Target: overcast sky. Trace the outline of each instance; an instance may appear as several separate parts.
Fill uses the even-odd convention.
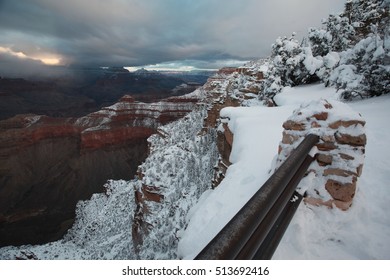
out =
[[[109,0],[0,0],[0,74],[11,67],[15,71],[30,71],[30,69],[43,69],[45,65],[116,66],[138,66],[152,64],[176,66],[191,66],[199,68],[218,68],[226,64],[234,65],[250,59],[268,56],[270,52],[270,46],[278,36],[289,35],[296,31],[299,37],[305,36],[309,27],[321,26],[321,19],[325,18],[331,13],[338,13],[342,11],[345,0]]]

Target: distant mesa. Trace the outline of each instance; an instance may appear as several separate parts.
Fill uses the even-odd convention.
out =
[[[135,98],[128,94],[124,95],[124,96],[120,98],[119,102],[122,103],[134,103],[136,101]]]

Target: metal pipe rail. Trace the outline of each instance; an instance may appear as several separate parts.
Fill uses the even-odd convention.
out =
[[[194,259],[213,260],[222,259],[226,260],[239,259],[270,259],[277,246],[293,215],[290,210],[296,208],[302,198],[292,199],[296,187],[305,173],[313,158],[308,155],[313,146],[320,140],[317,135],[309,134],[304,139],[286,160],[229,222]]]

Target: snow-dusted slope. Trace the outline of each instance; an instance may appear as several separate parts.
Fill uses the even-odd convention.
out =
[[[143,212],[143,222],[148,223],[149,231],[143,237],[143,243],[139,248],[139,259],[177,259],[177,243],[187,223],[186,217],[189,210],[197,201],[199,197],[206,189],[210,188],[213,175],[213,169],[218,158],[214,131],[210,130],[200,133],[203,126],[203,120],[206,115],[206,108],[199,108],[182,119],[160,128],[158,133],[149,138],[151,153],[144,163],[139,168],[144,177],[136,183],[136,188],[142,193],[141,186],[152,186],[158,196],[163,197],[159,202],[147,200],[140,206],[147,209],[138,209]]]
[[[134,199],[133,182],[119,181],[110,181],[105,185],[106,191],[104,194],[94,194],[90,200],[86,201],[80,201],[76,209],[77,215],[75,223],[62,240],[42,245],[26,245],[19,247],[12,246],[0,248],[0,259],[13,259],[17,258],[24,259],[31,258],[46,259],[131,259],[135,258],[130,232],[135,208],[134,205]]]

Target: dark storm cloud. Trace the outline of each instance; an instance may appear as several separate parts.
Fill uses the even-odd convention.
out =
[[[125,0],[103,1],[97,0],[57,0],[0,0],[0,47],[7,48],[15,52],[20,52],[31,58],[37,58],[47,55],[58,56],[63,64],[106,66],[113,65],[141,65],[184,60],[205,65],[207,61],[214,63],[221,58],[242,60],[268,55],[271,45],[278,35],[289,35],[294,31],[303,36],[309,26],[319,26],[322,18],[326,17],[329,13],[342,11],[343,0],[263,0],[248,0]],[[0,71],[4,66],[0,60]]]

